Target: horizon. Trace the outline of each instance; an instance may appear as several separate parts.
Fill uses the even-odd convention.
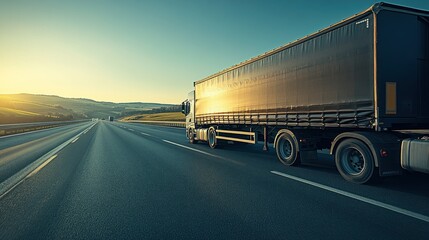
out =
[[[19,94],[0,94],[0,124],[30,123],[35,122],[64,121],[86,119],[96,118],[101,119],[111,116],[115,117],[138,116],[142,114],[146,114],[164,112],[180,112],[180,105],[176,104],[147,102],[122,102],[100,101],[87,98],[69,98],[56,95],[35,94],[21,93]],[[177,113],[174,117],[178,117]]]
[[[317,1],[245,1],[184,1],[178,2],[170,0],[137,2],[133,1],[43,1],[37,2],[24,0],[0,3],[0,78],[1,85],[0,94],[11,94],[26,93],[40,95],[52,95],[70,98],[90,99],[95,101],[120,103],[139,102],[174,104],[180,104],[193,88],[193,83],[242,62],[311,34],[367,9],[377,2],[368,0],[347,2],[337,0],[325,1],[321,4]],[[397,0],[390,3],[429,11],[429,1]],[[309,9],[310,4],[318,7]]]
[[[86,100],[93,101],[101,103],[105,103],[122,104],[137,103],[150,104],[154,104],[173,105],[177,105],[181,103],[169,103],[151,102],[139,101],[123,102],[105,101],[94,99],[82,97],[66,97],[58,95],[52,94],[44,94],[24,93],[0,93],[0,96],[5,95],[27,95],[38,96],[51,97],[55,97],[67,99]]]

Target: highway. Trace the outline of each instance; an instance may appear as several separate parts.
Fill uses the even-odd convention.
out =
[[[429,175],[407,173],[402,176],[387,178],[376,184],[356,185],[343,180],[326,154],[320,153],[323,164],[308,163],[298,167],[285,167],[277,161],[274,151],[262,152],[262,145],[224,144],[217,149],[211,149],[204,143],[190,144],[185,137],[184,129],[131,123],[99,121],[74,124],[30,133],[0,138],[0,208],[0,239],[429,239]]]

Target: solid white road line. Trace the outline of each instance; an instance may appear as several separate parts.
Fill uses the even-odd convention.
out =
[[[80,137],[76,137],[71,143],[75,143],[79,138]]]
[[[334,188],[314,182],[287,174],[280,172],[275,171],[271,171],[271,173],[300,182],[306,184],[319,188],[344,196],[360,201],[379,207],[395,212],[401,214],[417,219],[422,221],[429,222],[429,217],[424,215],[407,210],[388,204],[364,197],[351,193]]]
[[[90,130],[93,127],[98,123],[94,123],[85,130],[79,133],[50,151],[41,157],[31,163],[12,176],[0,183],[0,199],[2,198],[15,188],[18,186],[28,178],[36,173],[45,166],[56,157],[57,153],[60,151],[73,141]]]

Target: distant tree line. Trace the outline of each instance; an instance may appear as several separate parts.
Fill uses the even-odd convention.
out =
[[[164,107],[152,109],[147,112],[144,113],[156,113],[173,112],[180,112],[181,110],[181,105],[174,105],[172,106]]]

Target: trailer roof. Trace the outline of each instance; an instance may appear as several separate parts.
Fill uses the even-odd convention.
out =
[[[244,61],[238,64],[232,66],[217,73],[211,75],[198,81],[194,81],[194,85],[208,80],[245,65],[259,60],[263,58],[274,54],[291,47],[299,44],[307,40],[318,36],[324,33],[334,29],[342,26],[362,16],[372,13],[376,14],[382,10],[385,10],[399,12],[415,14],[428,17],[429,15],[429,11],[407,7],[383,2],[380,2],[373,5],[369,8],[361,12],[343,20],[337,23],[331,25],[314,33],[301,38],[269,51],[250,59]]]

